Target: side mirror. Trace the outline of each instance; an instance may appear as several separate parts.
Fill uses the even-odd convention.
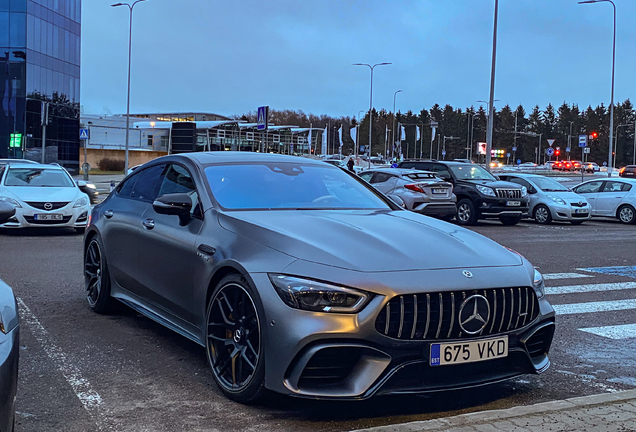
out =
[[[493,177],[498,181],[502,180],[501,179],[498,175],[494,175],[493,173]]]
[[[394,202],[394,203],[403,208],[406,208],[404,201],[398,196],[396,195],[391,194],[386,196]]]
[[[183,226],[189,222],[190,218],[190,214],[192,207],[192,201],[189,195],[184,193],[176,193],[172,194],[167,194],[157,198],[153,203],[153,209],[160,214],[179,216],[180,225]]]
[[[0,224],[2,224],[6,222],[15,214],[15,210],[14,206],[4,201],[0,201]]]
[[[536,194],[537,192],[538,191],[534,188],[532,188],[528,190],[528,193],[531,194]]]
[[[87,183],[85,181],[81,180],[77,181],[76,182],[78,187],[86,187]]]

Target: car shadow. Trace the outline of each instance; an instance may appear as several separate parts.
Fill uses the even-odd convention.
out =
[[[50,237],[83,236],[83,233],[78,233],[72,228],[20,228],[16,229],[12,228],[0,228],[0,235],[18,237],[28,236],[29,237]]]

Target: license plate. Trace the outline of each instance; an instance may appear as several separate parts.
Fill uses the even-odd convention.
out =
[[[503,337],[474,341],[467,341],[459,343],[432,344],[430,352],[430,366],[438,366],[476,362],[489,360],[508,356],[508,336]]]
[[[446,194],[447,192],[447,190],[443,188],[435,188],[431,191],[435,194]]]
[[[588,213],[588,209],[575,209],[575,214],[584,214]]]
[[[506,205],[509,206],[521,206],[521,202],[519,201],[507,201]]]
[[[44,221],[52,221],[63,220],[63,215],[61,214],[35,214],[34,217],[35,220]]]

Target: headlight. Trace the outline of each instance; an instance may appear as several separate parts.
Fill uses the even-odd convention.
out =
[[[74,205],[73,208],[76,208],[86,206],[88,203],[88,201],[87,197],[83,197],[79,199],[78,199]]]
[[[301,278],[277,274],[270,274],[269,277],[280,298],[289,306],[293,308],[312,311],[327,312],[356,313],[360,311],[368,302],[372,298],[372,294],[366,292]]]
[[[534,269],[533,286],[538,298],[542,298],[545,294],[545,289],[543,276],[542,275],[538,270]]]
[[[564,200],[558,197],[550,195],[547,195],[547,197],[554,201],[556,203],[563,205],[567,204],[566,203]]]
[[[522,193],[522,197],[526,197],[528,195],[528,191],[526,187],[524,186],[523,185],[521,189]]]
[[[22,207],[17,200],[8,197],[0,196],[0,201],[1,201],[7,202],[17,208],[21,208]]]
[[[492,196],[494,197],[496,196],[494,190],[490,188],[485,186],[477,185],[477,190],[484,195],[488,196]]]

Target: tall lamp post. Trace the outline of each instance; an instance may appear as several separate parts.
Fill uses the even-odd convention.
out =
[[[368,168],[371,169],[371,156],[372,134],[372,108],[373,86],[373,71],[376,66],[387,65],[392,64],[388,62],[381,63],[372,65],[359,63],[352,65],[365,66],[370,67],[370,103],[369,114],[370,118],[369,127],[369,137]]]
[[[128,73],[127,96],[126,130],[125,147],[125,162],[124,173],[128,173],[129,163],[129,134],[130,112],[130,93],[131,71],[131,43],[132,33],[133,13],[133,9],[136,4],[140,2],[147,1],[145,0],[137,0],[131,4],[125,3],[118,3],[111,5],[112,7],[125,6],[129,7],[129,39],[128,62]]]
[[[392,136],[392,140],[391,140],[393,148],[392,147],[392,155],[395,148],[395,132],[396,112],[396,97],[397,93],[402,92],[402,90],[397,90],[394,94],[393,116],[393,123]],[[385,157],[387,156],[386,154]]]
[[[608,177],[611,177],[613,162],[612,164],[613,152],[613,138],[612,131],[614,130],[613,126],[614,114],[614,83],[615,61],[616,23],[616,6],[612,0],[586,0],[584,1],[579,1],[578,4],[583,4],[607,2],[612,4],[613,8],[613,24],[612,67],[611,90],[610,113],[610,137],[609,141],[608,164]]]
[[[489,106],[489,114],[487,128],[487,138],[486,161],[486,169],[490,172],[491,153],[492,145],[494,121],[494,94],[495,80],[496,58],[497,35],[498,13],[498,0],[495,0],[494,11],[493,39],[492,52],[491,77],[490,81]]]

